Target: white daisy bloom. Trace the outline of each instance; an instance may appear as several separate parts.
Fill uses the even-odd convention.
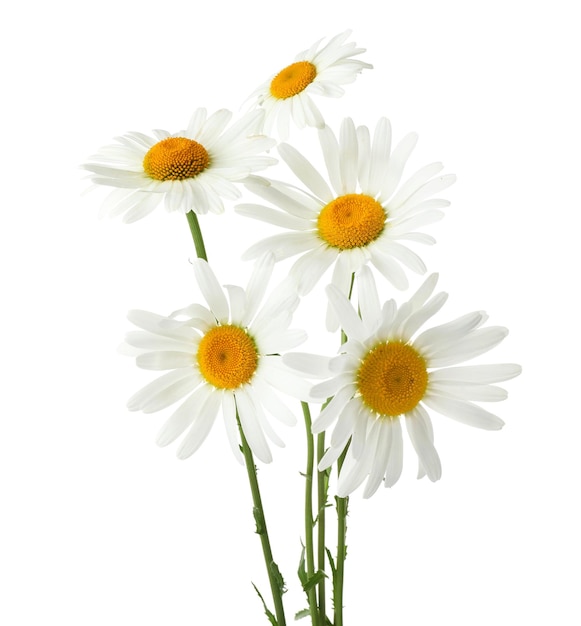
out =
[[[250,97],[256,99],[257,105],[263,107],[266,113],[265,124],[265,132],[270,133],[277,122],[279,138],[286,139],[289,133],[289,123],[291,116],[296,126],[302,129],[306,126],[321,128],[325,125],[323,118],[311,96],[341,97],[345,92],[340,85],[352,83],[363,69],[371,69],[372,65],[352,58],[363,53],[366,49],[356,48],[355,42],[345,43],[352,31],[348,30],[334,37],[319,50],[319,46],[322,40],[317,41],[311,48],[298,54],[293,63],[280,71],[259,87]]]
[[[102,147],[83,167],[90,171],[93,183],[117,188],[105,199],[102,211],[112,216],[123,215],[123,222],[130,223],[145,217],[163,201],[167,210],[203,214],[209,212],[220,213],[224,211],[223,199],[238,199],[241,193],[233,183],[242,181],[250,174],[276,163],[276,159],[259,154],[274,146],[274,140],[259,134],[263,116],[260,111],[249,113],[227,129],[232,113],[224,108],[208,117],[206,109],[200,108],[194,114],[187,129],[172,135],[164,130],[153,130],[153,137],[137,132],[131,132],[116,139],[118,143]]]
[[[255,194],[273,204],[276,208],[255,204],[241,204],[235,210],[244,215],[276,225],[292,232],[271,236],[250,247],[242,258],[253,259],[272,249],[278,261],[301,253],[289,273],[297,280],[299,294],[303,295],[312,289],[328,268],[334,264],[332,282],[346,295],[349,291],[352,275],[369,262],[396,287],[403,290],[409,286],[402,264],[418,274],[427,270],[420,257],[407,246],[406,242],[433,244],[435,239],[416,230],[443,217],[441,209],[449,205],[449,201],[432,197],[455,182],[455,175],[441,175],[442,163],[433,163],[421,168],[400,185],[404,167],[417,141],[416,133],[407,134],[391,152],[391,130],[389,120],[381,118],[371,139],[367,126],[356,127],[349,117],[342,124],[339,141],[328,126],[318,132],[327,170],[328,182],[305,157],[287,143],[278,146],[280,156],[306,188],[306,193],[279,182],[253,177],[245,184]],[[329,330],[337,329],[337,320],[331,314],[327,320]]]
[[[136,356],[136,364],[143,369],[168,371],[137,392],[128,402],[128,409],[152,413],[182,401],[158,434],[157,444],[167,446],[187,430],[176,455],[183,460],[193,454],[205,440],[221,408],[227,435],[236,459],[242,460],[237,422],[237,414],[251,450],[262,462],[271,462],[272,456],[267,438],[279,446],[285,446],[271,425],[267,413],[287,425],[294,425],[297,419],[278,396],[275,389],[305,400],[310,386],[282,363],[280,354],[304,341],[307,337],[303,331],[288,328],[298,301],[297,295],[284,284],[275,289],[260,308],[275,261],[269,254],[258,262],[245,290],[237,286],[227,285],[223,291],[208,263],[198,258],[193,263],[196,279],[208,306],[193,304],[166,317],[143,311],[131,311],[128,316],[130,321],[142,330],[128,333],[122,351]]]
[[[488,316],[482,311],[473,312],[448,323],[419,332],[422,327],[445,303],[448,294],[442,292],[432,296],[437,280],[436,273],[430,276],[408,302],[398,308],[392,299],[381,307],[371,271],[363,267],[359,277],[359,316],[349,300],[333,285],[328,286],[327,294],[348,337],[338,356],[327,362],[333,377],[312,388],[312,396],[320,401],[333,397],[313,423],[312,431],[319,434],[336,422],[330,440],[330,446],[319,464],[320,471],[330,467],[349,446],[338,480],[338,495],[345,498],[367,478],[363,497],[371,497],[383,480],[386,487],[392,487],[401,476],[403,456],[402,420],[419,459],[418,479],[426,475],[432,482],[441,478],[440,460],[434,445],[434,434],[428,409],[468,425],[488,430],[499,430],[504,424],[500,418],[480,407],[476,402],[500,401],[508,397],[505,390],[493,384],[518,376],[522,367],[512,364],[457,366],[486,352],[501,342],[508,332],[504,327],[482,327]],[[309,355],[289,353],[283,360],[290,366],[313,374],[304,367]],[[325,365],[318,356],[315,366],[319,375],[323,374]]]

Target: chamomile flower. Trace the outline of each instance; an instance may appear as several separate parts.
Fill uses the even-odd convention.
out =
[[[236,212],[284,228],[289,232],[268,237],[250,247],[242,258],[253,259],[272,249],[278,261],[301,253],[290,272],[297,282],[301,295],[310,291],[328,268],[334,264],[332,281],[345,295],[349,291],[352,275],[369,262],[397,288],[406,289],[409,282],[401,264],[418,274],[427,270],[420,257],[407,246],[407,242],[430,244],[436,242],[432,237],[416,230],[443,217],[442,208],[449,205],[449,201],[432,197],[455,182],[455,175],[441,175],[443,164],[433,163],[421,168],[400,185],[403,170],[417,140],[415,133],[407,134],[391,152],[391,128],[388,119],[380,118],[371,141],[369,130],[364,125],[357,128],[349,117],[342,124],[339,141],[328,126],[318,132],[327,170],[328,182],[305,157],[288,144],[279,144],[278,150],[281,157],[305,187],[303,191],[280,182],[253,177],[245,184],[252,192],[274,205],[243,204],[236,207]],[[337,321],[331,313],[326,320],[329,330],[337,329]]]
[[[153,130],[153,137],[137,132],[131,132],[116,139],[118,143],[102,147],[83,167],[89,171],[93,183],[115,188],[105,200],[102,211],[112,216],[123,215],[123,221],[129,223],[143,218],[155,209],[162,201],[168,211],[193,212],[200,214],[209,212],[220,213],[224,211],[223,197],[231,200],[239,197],[240,193],[234,183],[244,180],[250,173],[261,170],[277,162],[274,158],[260,154],[273,146],[274,141],[258,133],[262,125],[262,112],[256,111],[248,114],[227,129],[232,113],[224,108],[208,117],[206,109],[200,108],[193,115],[187,129],[174,134],[161,130]]]
[[[294,425],[296,418],[278,396],[276,389],[303,399],[308,395],[308,385],[282,363],[280,353],[303,342],[306,337],[304,331],[289,329],[292,314],[298,303],[296,293],[283,284],[270,295],[260,308],[272,271],[274,262],[272,256],[266,256],[257,263],[246,290],[232,285],[225,286],[228,299],[207,262],[197,258],[193,263],[196,279],[208,306],[193,304],[166,317],[143,311],[130,311],[128,318],[141,330],[128,333],[122,350],[135,356],[139,368],[168,371],[137,392],[129,401],[128,409],[152,413],[182,401],[159,432],[156,442],[161,446],[168,445],[187,431],[177,451],[178,457],[184,459],[193,454],[204,441],[221,409],[227,435],[234,454],[241,461],[237,416],[252,452],[262,461],[270,462],[273,458],[266,438],[280,446],[285,446],[271,425],[267,413],[288,425]]]
[[[392,299],[381,307],[370,268],[362,268],[359,278],[359,316],[348,299],[332,284],[327,289],[327,294],[348,337],[338,356],[328,362],[333,373],[331,379],[313,386],[312,396],[321,401],[334,396],[312,424],[313,433],[323,432],[336,422],[330,440],[330,446],[319,464],[320,471],[330,467],[348,446],[348,450],[339,477],[337,494],[346,497],[367,479],[363,497],[371,497],[383,480],[386,487],[392,487],[401,476],[403,455],[402,421],[419,459],[418,479],[426,475],[432,482],[441,478],[441,463],[434,445],[434,434],[428,409],[468,425],[488,430],[501,429],[503,420],[474,403],[500,401],[508,397],[505,390],[493,384],[517,376],[522,368],[513,364],[481,365],[458,365],[488,351],[501,342],[508,332],[504,327],[482,327],[488,316],[482,311],[473,312],[448,323],[419,332],[422,327],[445,303],[448,295],[442,292],[431,297],[438,275],[432,274],[411,298],[398,308]],[[324,374],[325,364],[319,356],[289,353],[284,359],[286,363],[309,374]]]
[[[256,99],[257,105],[262,106],[266,112],[265,131],[269,134],[276,123],[280,139],[287,139],[289,131],[290,117],[300,129],[306,126],[321,128],[325,125],[323,118],[311,96],[341,97],[344,93],[341,85],[352,83],[363,69],[371,69],[372,65],[353,58],[366,50],[357,48],[355,42],[345,43],[352,31],[346,31],[334,37],[319,50],[321,40],[317,41],[311,48],[298,54],[293,63],[285,67],[258,88],[250,97]]]

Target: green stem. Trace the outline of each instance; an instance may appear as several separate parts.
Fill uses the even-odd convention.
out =
[[[202,235],[197,216],[193,211],[188,211],[186,215],[196,250],[197,256],[207,261],[207,255]]]
[[[313,577],[315,572],[313,531],[314,527],[313,514],[313,482],[314,460],[314,439],[311,430],[312,423],[309,406],[307,402],[301,402],[305,423],[307,442],[307,464],[305,476],[305,543],[307,574],[307,582]],[[317,607],[317,598],[316,587],[313,586],[308,589],[307,594],[312,626],[319,626]]]
[[[345,561],[347,553],[346,536],[347,531],[348,497],[342,498],[336,496],[337,524],[337,531],[338,539],[336,563],[336,575],[334,581],[334,626],[343,626],[343,601],[344,581]],[[347,451],[348,445],[340,456],[337,462],[337,476],[339,476]],[[355,274],[353,272],[351,279],[348,298],[351,300],[354,283]],[[349,338],[341,328],[341,337],[342,343],[346,342]]]
[[[253,511],[256,524],[256,531],[260,538],[274,604],[277,623],[278,626],[286,626],[286,623],[282,595],[284,592],[284,583],[278,567],[273,558],[264,512],[258,481],[256,469],[252,453],[245,436],[238,415],[237,419],[242,445],[241,447],[244,458],[251,490],[253,502]]]
[[[327,471],[317,471],[317,478],[318,508],[317,522],[318,536],[317,542],[318,552],[317,558],[319,571],[324,572],[326,568],[325,531],[325,518],[328,488]],[[322,577],[318,585],[319,615],[321,626],[326,626],[326,590],[325,577]],[[323,432],[318,435],[317,442],[317,465],[325,453],[325,433]]]
[[[343,626],[343,598],[345,561],[347,553],[346,539],[348,507],[349,497],[344,498],[336,497],[336,503],[338,523],[338,540],[336,566],[336,578],[334,582],[334,626]],[[347,447],[339,458],[337,466],[339,475],[347,451]]]

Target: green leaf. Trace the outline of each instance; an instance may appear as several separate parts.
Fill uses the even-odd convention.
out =
[[[304,609],[299,611],[295,614],[294,620],[297,621],[306,617],[310,617],[310,610],[308,609]]]
[[[303,545],[300,559],[299,566],[297,572],[298,577],[300,581],[303,586],[307,583],[308,577],[306,569],[305,556],[305,548]]]
[[[307,580],[303,584],[303,589],[306,593],[312,588],[318,584],[322,579],[327,578],[326,574],[320,570],[315,573]]]
[[[260,599],[261,600],[266,614],[272,626],[278,626],[278,623],[275,616],[268,608],[265,602],[263,597],[254,583],[252,583],[253,586]]]
[[[334,560],[331,551],[327,548],[325,548],[330,565],[331,570],[333,579],[335,579],[336,573],[336,568]]]
[[[281,595],[287,591],[285,583],[282,575],[276,562],[272,561],[269,565],[270,570],[273,576],[279,591]]]
[[[256,528],[255,532],[260,535],[264,534],[265,530],[265,522],[263,514],[259,507],[253,507],[253,514],[256,524]]]

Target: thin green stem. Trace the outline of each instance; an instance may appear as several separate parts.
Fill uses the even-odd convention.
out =
[[[336,570],[334,580],[334,626],[343,626],[343,599],[344,583],[345,561],[347,553],[346,536],[347,531],[348,497],[342,498],[336,496],[337,524],[337,535],[338,539],[336,563]],[[347,451],[348,447],[347,445],[337,461],[337,476],[339,476]],[[350,301],[352,296],[355,274],[352,273],[348,297]],[[341,328],[341,337],[342,343],[346,342],[349,338]]]
[[[325,529],[325,518],[327,501],[328,483],[328,475],[326,471],[317,471],[317,478],[318,509],[317,522],[318,535],[317,542],[318,551],[317,558],[319,571],[324,572],[326,568]],[[326,622],[326,590],[325,577],[323,576],[318,584],[319,617],[321,626],[325,626]],[[318,435],[317,442],[317,465],[325,453],[325,433],[323,432]]]
[[[344,498],[336,497],[336,504],[338,523],[338,540],[336,566],[336,574],[334,588],[334,626],[343,626],[343,599],[344,581],[345,561],[347,553],[346,537],[347,529],[347,521],[349,496]],[[339,475],[347,451],[347,447],[338,459],[337,466]]]
[[[197,216],[193,211],[188,211],[186,215],[192,236],[196,250],[197,256],[207,261],[207,255],[202,235]]]
[[[278,626],[286,626],[286,623],[282,596],[285,590],[283,580],[277,565],[273,558],[264,512],[258,481],[256,469],[252,453],[245,436],[238,415],[237,419],[242,445],[241,447],[244,458],[251,490],[253,502],[253,511],[256,524],[256,531],[260,538],[265,562],[275,609],[276,618]]]
[[[315,573],[314,548],[314,541],[313,532],[314,528],[313,511],[313,482],[314,460],[314,439],[311,429],[312,420],[308,403],[301,401],[305,424],[307,443],[307,464],[305,476],[305,543],[307,575],[307,581],[311,580]],[[313,586],[308,589],[307,594],[312,626],[319,626],[317,606],[317,596],[316,587]]]

